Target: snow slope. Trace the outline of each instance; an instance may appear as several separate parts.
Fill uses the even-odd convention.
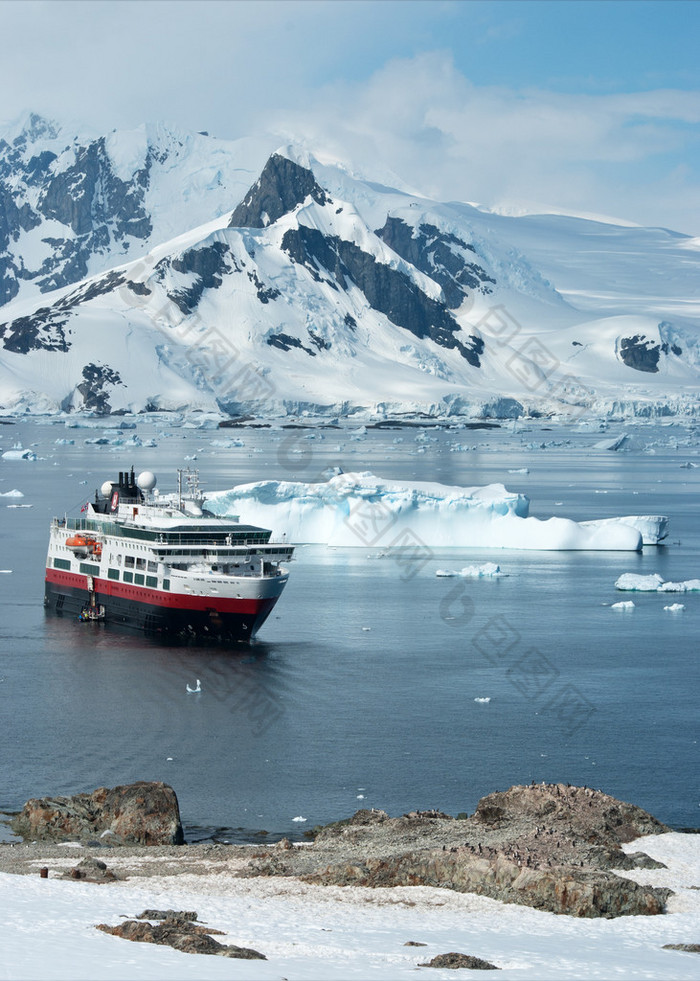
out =
[[[662,949],[665,944],[696,942],[700,926],[700,894],[695,887],[700,873],[700,838],[696,835],[672,833],[637,840],[624,847],[626,851],[642,850],[669,868],[624,872],[626,877],[675,890],[665,915],[583,920],[500,903],[487,898],[426,887],[376,889],[311,886],[289,879],[242,879],[227,875],[180,875],[158,878],[138,878],[106,885],[0,874],[0,942],[3,953],[0,976],[15,981],[87,981],[97,976],[109,981],[125,978],[183,981],[196,977],[276,981],[281,977],[306,981],[390,980],[416,978],[416,967],[442,952],[457,951],[488,959],[516,981],[657,980],[665,977],[685,981],[698,978],[698,955]],[[126,941],[93,929],[97,923],[115,924],[148,908],[196,910],[200,920],[226,933],[219,941],[252,947],[267,955],[265,961],[241,961],[181,953],[167,947]],[[454,971],[432,969],[429,977],[452,979]],[[405,946],[408,941],[422,943],[422,947]],[[67,854],[66,868],[76,865]]]

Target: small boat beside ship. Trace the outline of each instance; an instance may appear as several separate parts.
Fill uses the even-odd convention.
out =
[[[178,470],[178,492],[162,496],[155,490],[156,478],[149,470],[135,476],[133,467],[130,472],[120,472],[118,481],[106,481],[77,518],[54,518],[51,523],[45,582],[45,606],[53,613],[124,626],[163,636],[228,641],[251,641],[272,611],[290,576],[283,563],[292,559],[294,546],[270,541],[271,531],[240,523],[236,517],[219,517],[207,511],[196,471]]]

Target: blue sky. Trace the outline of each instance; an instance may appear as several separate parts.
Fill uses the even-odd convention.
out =
[[[667,0],[547,0],[462,0],[350,0],[270,0],[219,2],[29,0],[0,0],[2,61],[6,83],[0,98],[0,119],[8,121],[28,109],[102,132],[162,120],[227,139],[263,134],[301,140],[379,178],[392,174],[424,193],[512,210],[559,210],[613,215],[635,223],[663,225],[700,236],[700,58],[700,2]]]

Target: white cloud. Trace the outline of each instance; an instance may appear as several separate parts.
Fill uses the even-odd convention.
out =
[[[409,183],[436,197],[478,201],[488,205],[517,203],[535,209],[548,207],[616,215],[638,223],[667,225],[692,233],[700,232],[700,182],[692,164],[700,119],[700,93],[668,90],[610,95],[571,95],[538,90],[516,91],[512,89],[476,86],[456,70],[449,54],[435,52],[392,62],[363,83],[329,88],[299,111],[278,113],[277,125],[349,156],[362,165],[378,159]]]

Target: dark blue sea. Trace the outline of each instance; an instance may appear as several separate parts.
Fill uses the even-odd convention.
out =
[[[618,593],[613,586],[621,572],[654,573],[673,581],[700,578],[700,431],[692,425],[613,424],[603,433],[596,422],[570,430],[535,422],[487,429],[419,430],[324,429],[305,430],[191,428],[149,416],[121,434],[108,427],[67,428],[61,419],[0,425],[0,453],[18,442],[36,452],[37,461],[0,461],[0,495],[19,488],[23,498],[0,496],[0,598],[0,812],[17,811],[29,797],[81,792],[138,780],[163,780],[176,788],[187,839],[251,840],[258,832],[299,838],[304,830],[373,806],[397,815],[416,808],[471,813],[482,795],[533,780],[585,784],[638,804],[677,829],[700,826],[698,727],[700,594]],[[49,524],[52,515],[75,514],[102,482],[131,467],[156,471],[162,491],[174,488],[176,467],[196,466],[207,491],[268,478],[317,480],[329,465],[391,478],[472,485],[500,482],[531,497],[531,514],[585,519],[633,514],[666,514],[671,519],[668,544],[636,553],[434,549],[419,569],[407,570],[394,556],[366,548],[298,547],[286,591],[253,647],[234,649],[160,645],[143,637],[46,615],[41,601]],[[435,571],[495,561],[507,575],[498,579],[436,578]],[[593,448],[596,442],[626,432],[629,440],[617,451]],[[610,609],[621,598],[635,601],[631,612]],[[135,437],[153,446],[114,445]],[[682,613],[663,610],[674,601],[685,605]],[[186,693],[200,678],[202,693]]]

